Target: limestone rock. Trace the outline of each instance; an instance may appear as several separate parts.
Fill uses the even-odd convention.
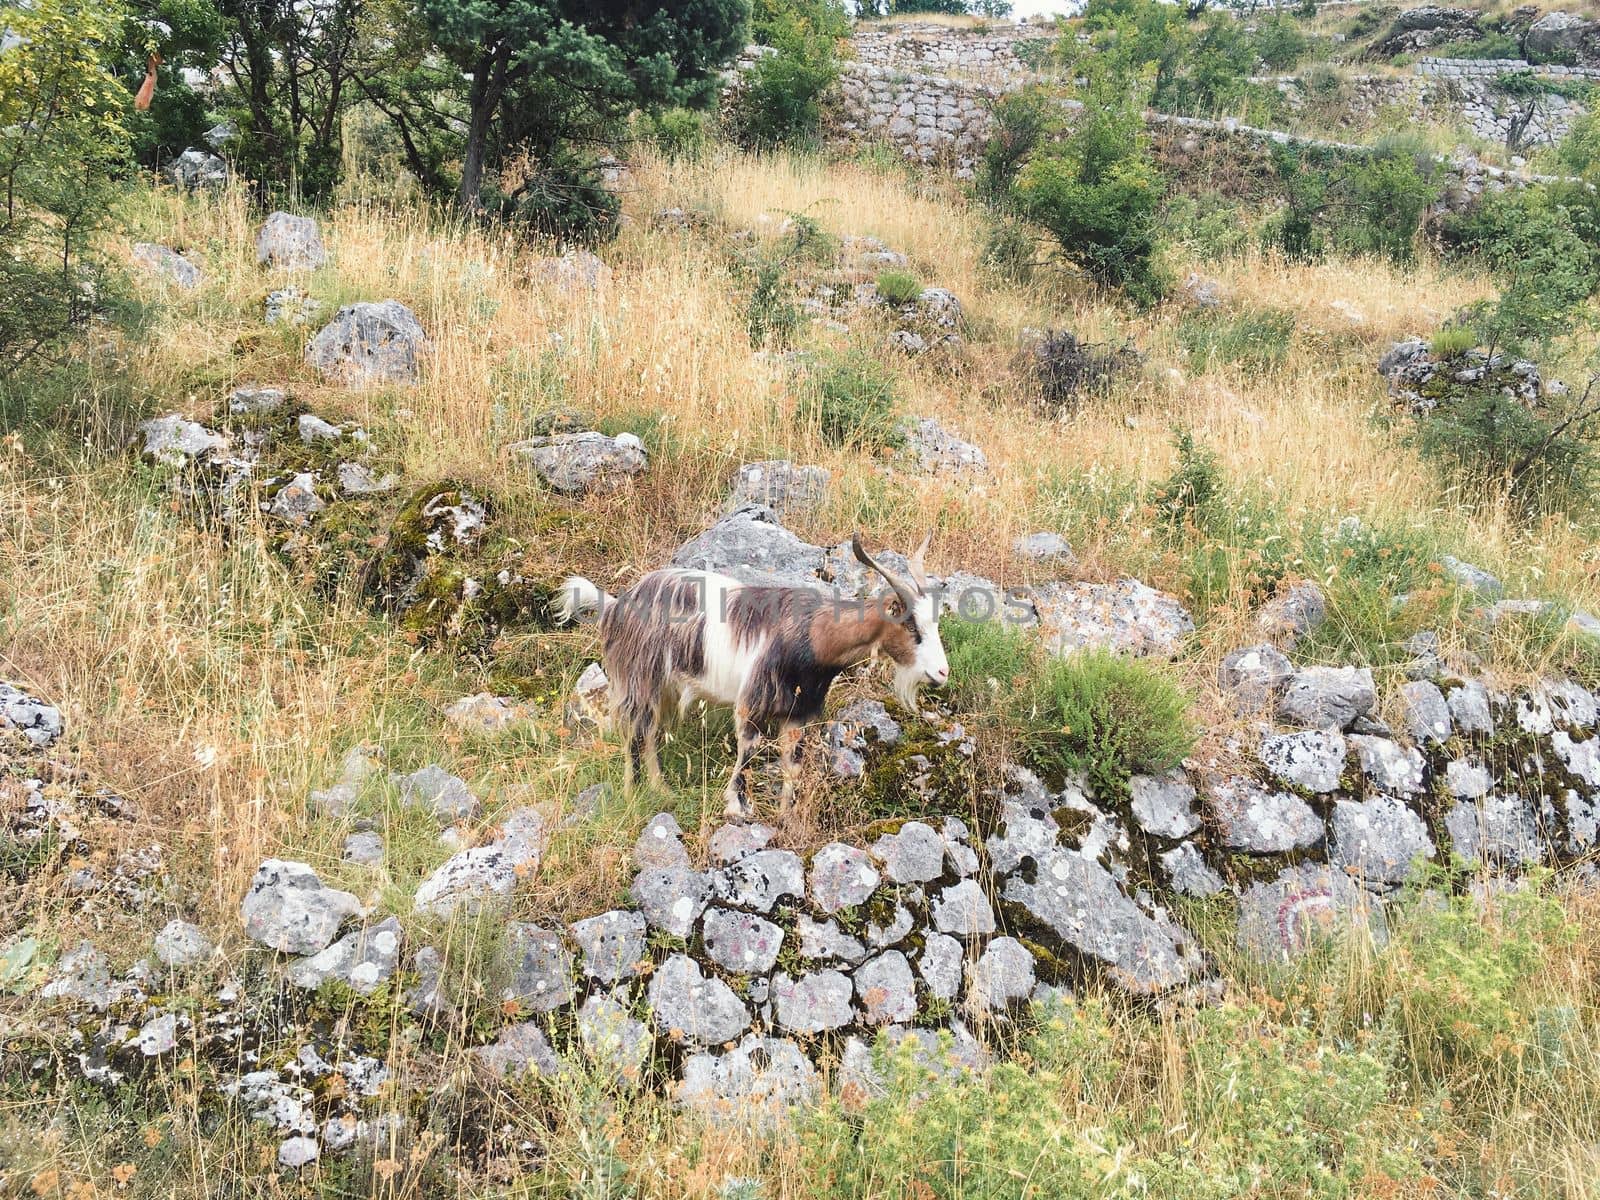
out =
[[[111,1004],[111,988],[110,965],[107,957],[85,940],[61,957],[55,965],[50,979],[40,990],[40,996],[47,999],[62,999],[77,1002],[102,1012]]]
[[[848,1025],[853,1017],[852,1002],[853,986],[849,977],[834,969],[823,969],[795,979],[780,971],[771,981],[771,995],[778,1024],[787,1030],[803,1034],[816,1034]]]
[[[615,910],[571,923],[570,929],[583,954],[582,962],[584,974],[603,983],[614,983],[637,974],[646,952],[646,919],[638,913],[625,910]]]
[[[654,1039],[646,1025],[632,1017],[627,1008],[612,997],[597,994],[589,997],[578,1010],[576,1021],[579,1043],[588,1059],[610,1071],[616,1081],[625,1086],[635,1086],[640,1082]]]
[[[517,856],[498,843],[461,850],[444,862],[419,886],[414,899],[416,912],[448,918],[458,913],[476,913],[488,905],[499,906],[504,904],[516,886],[519,877]]]
[[[993,909],[981,885],[974,879],[965,879],[940,891],[930,907],[934,926],[939,932],[963,936],[983,935],[993,933],[996,927]]]
[[[288,976],[291,982],[304,989],[315,989],[330,980],[337,980],[362,995],[368,995],[394,975],[399,962],[402,934],[399,922],[392,916],[377,925],[354,931],[313,956],[299,960],[289,967]]]
[[[1286,724],[1319,729],[1334,728],[1347,731],[1358,719],[1368,715],[1377,701],[1371,669],[1367,668],[1310,667],[1299,670],[1290,678],[1277,702],[1277,716]]]
[[[227,439],[195,422],[189,421],[175,414],[143,421],[136,429],[143,438],[142,455],[156,464],[180,467],[226,450]]]
[[[200,965],[212,955],[215,945],[211,938],[197,926],[181,920],[171,920],[155,936],[153,944],[154,955],[161,964],[170,968],[184,968]]]
[[[284,1140],[279,1146],[277,1153],[277,1162],[280,1167],[291,1170],[297,1170],[316,1162],[320,1156],[320,1145],[313,1137],[298,1135]]]
[[[390,781],[399,786],[401,803],[429,811],[442,826],[469,820],[476,816],[480,806],[464,780],[446,771],[438,764],[430,764],[408,775],[393,775]]]
[[[968,994],[971,1005],[977,1011],[999,1011],[1030,996],[1036,984],[1034,956],[1017,940],[1008,936],[1001,936],[991,940],[979,958],[968,967]]]
[[[1181,895],[1205,898],[1225,890],[1227,884],[1207,863],[1192,842],[1186,842],[1159,855],[1159,860],[1173,889]]]
[[[707,957],[716,965],[733,974],[764,974],[774,966],[786,935],[781,927],[754,914],[713,907],[707,910],[703,919],[702,931]]]
[[[771,826],[761,823],[738,823],[721,826],[713,833],[708,841],[708,852],[711,862],[717,865],[726,865],[766,847],[776,835],[776,830]]]
[[[1305,731],[1278,735],[1270,734],[1262,736],[1259,753],[1262,762],[1282,783],[1317,793],[1331,792],[1339,788],[1344,769],[1348,746],[1345,737],[1334,729]]]
[[[528,461],[534,470],[547,485],[560,494],[574,496],[613,489],[646,470],[648,462],[644,445],[634,434],[625,432],[612,437],[594,430],[532,438],[509,447],[511,452]]]
[[[678,1102],[716,1124],[728,1124],[741,1129],[766,1129],[781,1122],[792,1108],[812,1103],[820,1093],[816,1068],[792,1040],[748,1034],[732,1049],[720,1055],[705,1053],[691,1055],[685,1062],[683,1079],[676,1092]]]
[[[830,752],[829,765],[834,774],[846,778],[859,778],[865,771],[865,753],[871,745],[892,746],[900,740],[902,729],[880,701],[864,699],[855,701],[840,710],[835,719],[824,726],[821,740]]]
[[[1054,582],[1035,589],[1032,596],[1041,631],[1050,650],[1063,655],[1084,647],[1102,647],[1121,653],[1170,657],[1177,653],[1184,638],[1195,629],[1192,617],[1176,599],[1129,577],[1107,584],[1084,582]]]
[[[1341,926],[1364,925],[1371,928],[1374,936],[1382,937],[1381,915],[1370,898],[1343,873],[1321,865],[1306,864],[1286,867],[1273,881],[1253,884],[1240,899],[1237,939],[1240,947],[1263,961],[1281,961],[1298,955],[1321,940],[1335,935]]]
[[[1516,795],[1489,795],[1475,801],[1461,800],[1445,814],[1444,822],[1456,853],[1471,864],[1487,863],[1512,867],[1538,863],[1543,859],[1543,846],[1533,814],[1526,801]]]
[[[1465,589],[1473,592],[1487,600],[1496,600],[1504,595],[1504,587],[1500,580],[1490,573],[1450,555],[1442,555],[1439,562],[1455,582]]]
[[[955,937],[931,931],[925,934],[922,948],[916,957],[916,967],[930,993],[938,999],[953,1001],[960,992],[966,955],[962,945]]]
[[[1447,708],[1458,732],[1465,735],[1492,736],[1495,728],[1486,687],[1475,681],[1470,681],[1452,689],[1447,696]]]
[[[135,265],[174,284],[182,289],[191,290],[199,286],[203,278],[198,267],[187,258],[166,246],[147,242],[133,243],[131,258]]]
[[[705,976],[696,962],[684,954],[672,954],[652,975],[648,988],[648,997],[655,1026],[663,1035],[680,1039],[692,1045],[712,1046],[733,1040],[750,1027],[750,1015],[745,1006],[727,985],[719,979]]]
[[[987,472],[989,466],[982,450],[949,431],[933,418],[921,418],[909,424],[905,432],[900,458],[925,473]]]
[[[536,1012],[549,1012],[572,1003],[575,991],[573,956],[563,943],[560,932],[529,923],[514,922],[507,926],[504,950],[511,969],[511,980],[505,991],[505,999],[516,1001],[522,1008]],[[615,961],[605,964],[615,969]]]
[[[1453,728],[1448,704],[1443,694],[1435,684],[1426,680],[1412,680],[1401,686],[1400,691],[1407,731],[1417,744],[1445,742],[1451,736]]]
[[[1219,686],[1231,695],[1238,711],[1256,711],[1267,707],[1293,676],[1294,670],[1289,660],[1276,648],[1266,643],[1235,649],[1224,658],[1219,668]]]
[[[534,265],[530,273],[534,279],[553,286],[560,293],[570,295],[597,290],[610,279],[610,268],[594,254],[585,250],[572,250],[560,256],[542,259]]]
[[[903,953],[897,950],[887,950],[864,963],[854,972],[853,985],[867,1025],[910,1022],[916,1014],[916,988],[910,965]]]
[[[776,460],[745,464],[735,473],[730,486],[729,509],[736,510],[753,505],[769,508],[781,519],[807,515],[817,510],[826,501],[831,472],[826,468],[812,465],[798,466],[788,461]]]
[[[381,865],[384,855],[384,845],[381,835],[373,831],[351,833],[344,841],[341,854],[342,859],[362,865],[371,866]]]
[[[291,524],[303,526],[309,523],[313,517],[327,507],[326,503],[317,493],[318,478],[314,472],[303,472],[294,475],[276,491],[267,509],[273,515]]]
[[[940,833],[922,821],[907,821],[895,832],[881,835],[872,847],[873,854],[883,862],[885,876],[893,882],[908,884],[924,883],[938,878],[944,873],[945,841]]]
[[[728,574],[745,582],[813,585],[827,555],[824,548],[806,543],[784,527],[770,508],[752,507],[733,512],[679,548],[671,560],[673,566]],[[708,597],[706,602],[713,603],[716,598]]]
[[[1068,541],[1059,534],[1051,531],[1039,531],[1021,536],[1014,541],[1012,549],[1015,556],[1028,561],[1062,565],[1070,565],[1076,561],[1076,557]]]
[[[314,218],[294,215],[276,210],[267,217],[256,236],[257,265],[292,271],[311,271],[326,265],[328,256],[322,242],[318,225]]]
[[[306,350],[307,361],[329,381],[355,388],[388,384],[412,384],[418,380],[420,358],[431,349],[426,335],[412,310],[393,299],[376,302],[360,302],[341,307],[331,322],[312,339]]]
[[[1411,747],[1404,747],[1388,738],[1353,733],[1348,740],[1356,751],[1364,772],[1379,790],[1396,795],[1414,795],[1423,791],[1425,778],[1425,760],[1419,751]]]
[[[1305,801],[1292,793],[1267,790],[1253,780],[1242,777],[1231,777],[1212,785],[1208,800],[1223,845],[1229,849],[1255,854],[1283,853],[1316,845],[1322,840],[1324,832],[1321,820]]]
[[[454,701],[444,709],[444,719],[455,727],[476,732],[497,733],[530,720],[532,714],[529,707],[512,699],[481,692]]]
[[[1293,648],[1301,637],[1314,630],[1327,619],[1327,602],[1322,590],[1314,583],[1303,580],[1293,585],[1264,605],[1258,615],[1257,624],[1263,635],[1274,644]]]
[[[244,933],[256,942],[289,954],[314,954],[325,948],[336,934],[340,925],[360,910],[360,901],[349,893],[325,887],[307,864],[273,858],[262,862],[240,907]]]
[[[655,870],[689,866],[688,850],[683,845],[681,828],[671,814],[659,813],[650,820],[636,840],[633,852],[635,870]]]
[[[880,876],[863,850],[839,843],[831,843],[819,850],[813,857],[809,880],[809,892],[812,902],[825,913],[833,913],[862,904],[869,898],[880,882]]]
[[[1331,823],[1332,835],[1330,858],[1333,864],[1353,871],[1363,879],[1382,884],[1404,883],[1415,859],[1435,857],[1435,849],[1422,819],[1400,801],[1388,796],[1379,796],[1362,802],[1340,800],[1335,804]]]
[[[1145,832],[1155,836],[1174,839],[1185,837],[1199,829],[1200,823],[1192,808],[1196,792],[1181,769],[1175,769],[1159,776],[1137,775],[1130,780],[1131,798],[1130,810],[1134,819]]]
[[[796,919],[795,932],[798,938],[798,951],[802,958],[820,961],[840,961],[848,963],[858,963],[867,955],[867,949],[861,940],[840,930],[838,923],[832,920],[818,921],[801,912]]]
[[[789,851],[767,849],[754,852],[728,865],[712,876],[712,885],[716,895],[723,903],[767,913],[784,897],[804,897],[804,871],[800,857]]]
[[[642,871],[635,877],[629,895],[651,927],[659,929],[675,937],[688,938],[705,907],[712,891],[712,880],[706,873],[694,871],[686,867],[671,867]]]
[[[10,684],[0,682],[0,729],[16,730],[34,748],[41,749],[51,746],[60,736],[63,729],[62,717],[58,708]]]
[[[227,186],[229,178],[229,170],[224,158],[197,147],[189,147],[168,164],[166,171],[168,176],[177,186],[186,191],[207,191]]]
[[[530,1072],[537,1076],[552,1077],[561,1073],[562,1066],[537,1022],[530,1021],[503,1027],[494,1043],[473,1049],[473,1056],[498,1078],[511,1079]]]

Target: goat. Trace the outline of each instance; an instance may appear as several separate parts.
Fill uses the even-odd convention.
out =
[[[753,813],[743,776],[762,738],[778,740],[783,770],[782,805],[786,811],[794,797],[802,728],[820,716],[831,684],[841,672],[881,651],[895,663],[894,692],[909,708],[921,683],[943,686],[950,672],[938,629],[938,596],[931,594],[922,563],[932,534],[909,560],[909,578],[900,577],[867,555],[857,534],[851,541],[855,557],[887,582],[888,590],[870,598],[845,600],[809,586],[753,585],[717,573],[668,568],[649,573],[615,599],[584,577],[568,577],[558,590],[551,611],[564,623],[587,611],[599,611],[603,667],[610,681],[613,711],[627,738],[627,781],[631,788],[642,768],[652,786],[662,785],[657,743],[663,714],[676,704],[679,717],[697,700],[734,707],[738,755],[724,794],[727,817],[747,820]]]

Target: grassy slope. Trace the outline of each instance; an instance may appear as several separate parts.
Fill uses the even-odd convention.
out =
[[[307,814],[306,792],[332,780],[340,754],[358,739],[378,740],[402,769],[437,760],[475,782],[492,812],[529,799],[557,804],[618,769],[614,745],[572,745],[558,737],[560,692],[589,649],[587,634],[507,638],[504,652],[546,667],[530,688],[548,703],[535,729],[490,740],[459,734],[439,720],[443,704],[491,685],[488,665],[418,651],[352,601],[314,601],[256,536],[224,540],[193,528],[147,472],[113,452],[134,416],[178,409],[202,417],[237,383],[287,382],[324,417],[361,420],[415,479],[459,475],[503,499],[507,519],[550,557],[611,584],[657,563],[716,513],[732,468],[754,457],[789,457],[834,468],[834,498],[796,532],[829,543],[859,525],[884,544],[907,545],[930,524],[940,530],[931,565],[1026,580],[1007,552],[1014,535],[1051,525],[1069,530],[1087,578],[1134,573],[1154,585],[1185,591],[1189,549],[1157,536],[1145,489],[1173,468],[1168,426],[1187,425],[1287,529],[1354,516],[1469,557],[1521,589],[1593,606],[1592,548],[1580,531],[1553,522],[1530,531],[1447,490],[1373,415],[1385,406],[1372,360],[1394,338],[1425,330],[1485,290],[1483,281],[1426,263],[1408,272],[1370,261],[1300,266],[1252,257],[1211,266],[1234,304],[1292,310],[1298,327],[1283,363],[1267,371],[1192,361],[1178,343],[1179,307],[1133,316],[1057,279],[1020,288],[982,270],[983,213],[933,188],[846,164],[720,156],[695,165],[645,164],[626,202],[635,219],[607,255],[615,273],[603,292],[574,299],[528,279],[535,250],[380,207],[342,207],[323,222],[334,263],[309,285],[326,304],[394,295],[415,307],[436,347],[417,389],[359,395],[320,386],[298,360],[298,335],[262,332],[252,218],[237,194],[210,203],[144,195],[131,204],[128,233],[192,251],[209,276],[196,296],[163,295],[142,334],[106,351],[124,367],[32,402],[26,452],[0,456],[0,571],[15,590],[0,629],[0,665],[68,713],[71,747],[90,774],[141,803],[128,844],[160,840],[201,924],[231,936],[236,901],[260,859],[281,851],[401,913],[420,875],[448,853],[378,796],[367,798],[390,841],[389,865],[377,875],[338,862],[340,830]],[[835,233],[873,234],[910,256],[914,273],[961,296],[975,330],[959,360],[900,365],[908,411],[937,418],[984,446],[994,474],[979,486],[893,476],[795,426],[787,374],[748,346],[739,284],[709,237],[650,231],[647,215],[668,204],[710,212],[731,228],[775,229],[785,212],[807,212]],[[1269,1047],[1268,1073],[1312,1070],[1311,1091],[1347,1085],[1314,1064],[1347,1053],[1365,1001],[1405,992],[1434,968],[1401,957],[1316,964],[1238,995],[1257,1007],[1227,1029],[1118,1011],[1067,1030],[1117,1047],[1098,1084],[1062,1082],[1047,1120],[1074,1154],[1114,1129],[1132,1158],[1196,1155],[1219,1179],[1258,1160],[1216,1086],[1231,1054]],[[1527,1194],[1593,1195],[1596,1104],[1593,922],[1584,938],[1510,927],[1477,956],[1492,965],[1503,945],[1539,945],[1537,967],[1485,988],[1496,1004],[1572,1005],[1585,1072],[1559,1086],[1523,1079],[1500,1047],[1421,1067],[1400,1053],[1365,1119],[1369,1138],[1416,1107],[1435,1105],[1404,1136],[1451,1142],[1429,1162],[1484,1184],[1503,1172]],[[725,1174],[768,1174],[770,1196],[813,1196],[838,1127],[775,1156],[737,1136],[698,1133],[651,1101],[611,1123],[576,1094],[511,1105],[504,1118],[555,1124],[553,1179],[600,1170],[591,1159],[612,1142],[648,1195],[714,1195]],[[263,1141],[248,1128],[205,1134],[176,1079],[158,1155],[93,1107],[43,1142],[25,1136],[42,1118],[39,1100],[8,1084],[5,1144],[34,1170],[99,1180],[124,1156],[145,1163],[150,1194],[211,1191],[213,1172],[250,1168]],[[503,451],[536,411],[563,404],[648,434],[657,464],[630,494],[585,502],[579,531],[542,521],[545,504]],[[1069,327],[1097,340],[1130,337],[1152,357],[1142,380],[1060,425],[1040,421],[1012,364],[1018,333],[1028,326]],[[626,882],[626,850],[658,798],[616,799],[559,841],[539,878],[518,895],[518,916],[586,913]],[[1181,669],[1205,716],[1220,719],[1211,683],[1219,656],[1252,637],[1248,596],[1214,594]],[[10,901],[49,946],[89,935],[130,961],[169,914],[117,918],[93,930],[49,893]],[[691,835],[711,829],[724,757],[715,740],[671,801]],[[928,1149],[888,1142],[856,1191],[900,1196],[894,1177]],[[783,839],[804,846],[835,822],[817,797]],[[1526,1106],[1483,1093],[1485,1062],[1512,1071]],[[1448,1003],[1413,1016],[1399,998],[1401,1030],[1449,1023]],[[1303,1194],[1256,1179],[1256,1195]],[[1335,610],[1359,643],[1359,612]],[[1356,1192],[1397,1195],[1374,1177]],[[1507,656],[1511,672],[1539,666]]]

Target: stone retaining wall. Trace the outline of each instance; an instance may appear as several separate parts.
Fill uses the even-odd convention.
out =
[[[1600,80],[1600,68],[1546,64],[1535,64],[1523,59],[1458,59],[1438,57],[1420,57],[1413,65],[1415,72],[1424,76],[1469,79],[1486,79],[1508,74],[1531,74],[1541,78],[1587,80]]]
[[[887,142],[921,163],[947,165],[961,178],[970,178],[992,125],[991,106],[1008,88],[980,82],[958,80],[945,75],[901,72],[878,66],[857,63],[846,64],[839,81],[832,132],[834,140],[848,144]]]
[[[1019,43],[1043,41],[1055,36],[1049,26],[1001,25],[979,29],[959,29],[930,23],[859,27],[850,40],[858,64],[894,70],[917,70],[1005,79],[1020,78],[1032,72],[1016,54]]]

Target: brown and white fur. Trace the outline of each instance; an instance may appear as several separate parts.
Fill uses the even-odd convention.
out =
[[[844,670],[882,651],[895,665],[895,694],[909,707],[920,684],[944,685],[950,672],[938,629],[938,597],[930,594],[923,566],[928,539],[909,560],[909,579],[892,574],[866,554],[857,536],[852,543],[856,557],[888,582],[889,589],[869,599],[844,599],[811,587],[752,585],[712,572],[671,569],[652,571],[615,599],[581,576],[565,580],[553,606],[559,619],[570,620],[583,611],[599,610],[603,668],[609,680],[614,718],[628,740],[628,778],[631,786],[641,768],[652,785],[662,783],[657,747],[663,717],[675,707],[680,716],[697,700],[734,708],[738,745],[737,760],[725,793],[727,816],[747,819],[754,811],[746,796],[745,769],[763,737],[777,739],[782,754],[784,808],[792,802],[798,771],[798,751],[804,726],[820,717],[831,682]]]

